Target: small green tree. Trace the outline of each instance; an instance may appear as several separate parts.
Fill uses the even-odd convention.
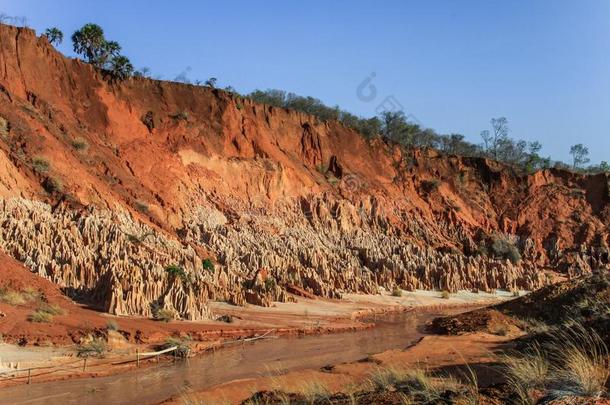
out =
[[[587,164],[590,160],[588,157],[589,151],[587,147],[582,144],[575,144],[570,149],[570,153],[573,158],[573,169],[577,169],[582,168],[583,165]]]
[[[51,28],[46,29],[44,34],[47,38],[50,43],[54,45],[58,45],[62,43],[63,41],[63,32],[57,28],[53,27]]]
[[[212,77],[207,80],[206,79],[205,85],[212,88],[215,88],[217,80],[215,77]]]

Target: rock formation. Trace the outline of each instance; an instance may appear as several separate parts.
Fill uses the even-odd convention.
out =
[[[485,159],[444,155],[432,150],[405,150],[379,139],[368,141],[336,122],[320,122],[316,117],[258,104],[238,96],[211,88],[139,78],[110,84],[90,65],[60,55],[47,41],[30,30],[0,25],[0,249],[26,264],[32,271],[57,283],[70,296],[116,314],[151,316],[159,308],[170,309],[186,320],[210,317],[209,300],[266,306],[293,299],[292,292],[339,299],[344,292],[377,293],[383,288],[460,290],[535,289],[548,282],[545,272],[554,271],[571,276],[609,267],[610,189],[608,175],[585,176],[558,170],[546,170],[530,175],[517,174],[513,168]],[[510,241],[522,259],[513,263],[489,250],[497,239]],[[205,258],[215,262],[213,270],[203,265]]]

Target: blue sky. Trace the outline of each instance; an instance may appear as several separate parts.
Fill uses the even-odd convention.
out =
[[[590,147],[592,163],[610,159],[610,0],[427,1],[274,1],[154,1],[0,0],[0,12],[27,17],[30,26],[39,32],[52,25],[63,30],[66,37],[59,50],[73,56],[69,36],[86,22],[96,22],[104,28],[107,38],[117,40],[136,67],[148,66],[154,75],[171,80],[184,71],[191,80],[217,77],[219,86],[231,85],[243,93],[257,88],[277,88],[317,97],[325,102],[364,116],[373,116],[377,107],[387,96],[394,96],[407,114],[416,117],[419,122],[442,133],[461,132],[472,142],[480,142],[479,133],[488,128],[491,117],[508,117],[512,137],[542,141],[544,153],[558,159],[569,160],[569,145],[582,142]],[[377,97],[367,102],[357,97],[357,86],[373,72]]]

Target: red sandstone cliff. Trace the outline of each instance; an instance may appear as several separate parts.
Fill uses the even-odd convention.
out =
[[[544,269],[573,274],[609,267],[610,183],[607,175],[584,176],[554,169],[520,177],[510,168],[490,160],[441,155],[433,150],[404,152],[379,140],[370,142],[335,122],[324,123],[309,115],[262,105],[210,88],[136,78],[111,86],[90,65],[63,56],[31,30],[0,25],[0,241],[0,248],[54,282],[74,297],[90,300],[115,313],[148,315],[154,305],[175,309],[181,317],[196,319],[207,316],[207,299],[267,305],[273,300],[288,300],[287,290],[294,284],[320,296],[338,296],[345,291],[376,292],[383,287],[460,289],[535,288],[545,283]],[[524,258],[518,265],[476,254],[482,244],[500,236],[514,241]],[[188,277],[180,278],[166,274],[164,266],[180,263]],[[218,264],[214,271],[202,270],[202,260],[211,256]]]

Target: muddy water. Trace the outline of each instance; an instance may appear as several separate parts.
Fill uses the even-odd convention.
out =
[[[233,380],[269,374],[271,370],[292,370],[322,367],[326,365],[355,361],[372,354],[395,348],[404,348],[424,335],[423,326],[434,317],[454,311],[396,314],[375,320],[376,327],[356,332],[263,340],[243,345],[238,345],[181,362],[163,364],[108,377],[52,382],[18,386],[0,390],[0,404],[94,404],[144,404],[157,403],[182,392],[188,387],[198,390]]]

